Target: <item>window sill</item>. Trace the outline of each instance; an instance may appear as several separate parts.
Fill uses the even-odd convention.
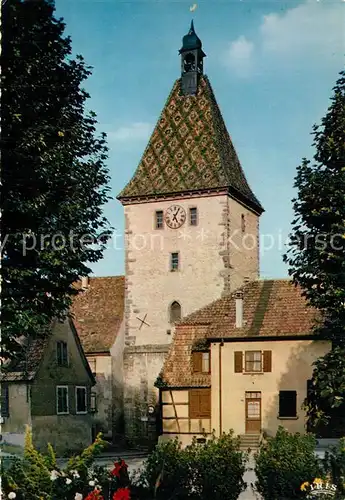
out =
[[[89,412],[86,411],[76,411],[76,415],[85,415]]]
[[[287,417],[277,416],[277,419],[282,420],[298,420],[299,418],[299,416],[289,417]]]
[[[262,375],[266,372],[261,371],[259,372],[245,372],[245,371],[241,373],[244,375]]]
[[[200,419],[211,419],[211,416],[209,415],[194,416],[196,415],[192,416],[189,416],[190,419],[195,419],[193,420]]]
[[[68,415],[71,413],[67,412],[57,412],[57,414],[58,416],[63,415]]]

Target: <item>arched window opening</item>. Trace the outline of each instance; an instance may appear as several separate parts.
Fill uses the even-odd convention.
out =
[[[170,309],[170,323],[173,324],[181,319],[181,308],[180,304],[176,301],[175,301],[171,304]]]

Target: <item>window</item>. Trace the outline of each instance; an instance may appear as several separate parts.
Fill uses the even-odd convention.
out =
[[[171,263],[170,267],[171,271],[177,271],[179,268],[179,256],[178,252],[174,252],[176,253],[171,253]]]
[[[164,225],[163,211],[161,210],[155,212],[155,225],[156,229],[161,229],[165,226]]]
[[[67,343],[63,341],[58,341],[57,344],[57,364],[60,366],[68,366],[68,354]]]
[[[243,356],[243,351],[234,351],[234,373],[253,373],[272,372],[272,351],[246,351]]]
[[[292,418],[297,416],[297,395],[296,391],[279,391],[279,418]]]
[[[242,233],[245,233],[246,227],[245,215],[243,213],[241,216],[241,229]]]
[[[172,325],[173,324],[181,319],[181,308],[180,304],[176,301],[175,301],[171,304],[170,309],[170,316],[169,321]]]
[[[189,418],[211,418],[211,394],[210,389],[206,388],[207,389],[194,389],[189,391]]]
[[[90,411],[93,413],[97,412],[97,396],[96,392],[91,392],[90,403]]]
[[[262,355],[261,351],[246,351],[245,354],[245,371],[248,372],[261,372],[262,370]]]
[[[209,351],[205,352],[200,352],[196,351],[192,353],[193,374],[194,373],[210,373],[210,353]]]
[[[93,374],[96,374],[96,358],[89,358],[88,361],[90,368]]]
[[[56,389],[57,409],[57,414],[67,414],[69,413],[68,394],[68,386],[57,386]]]
[[[198,217],[197,208],[195,207],[189,209],[189,222],[191,226],[196,226],[198,223]]]
[[[8,385],[4,384],[1,384],[1,417],[9,417],[9,389]]]
[[[76,413],[79,414],[83,414],[87,413],[87,392],[86,387],[78,387],[78,385],[75,389],[76,405]]]
[[[210,352],[203,352],[202,355],[202,372],[205,373],[209,373],[210,371]]]

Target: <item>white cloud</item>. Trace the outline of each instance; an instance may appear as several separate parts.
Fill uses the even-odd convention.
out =
[[[238,39],[230,43],[227,51],[225,60],[226,64],[229,68],[234,70],[240,76],[246,76],[250,73],[252,66],[252,60],[254,48],[254,44],[248,40],[244,36],[240,36]]]
[[[260,29],[262,40],[262,52],[273,52],[288,55],[305,55],[306,53],[317,56],[345,52],[345,13],[344,6],[335,2],[329,3],[311,1],[288,10],[284,14],[280,15],[272,13],[264,17]]]
[[[153,130],[153,126],[151,123],[143,122],[135,122],[126,126],[119,127],[117,130],[107,133],[108,139],[109,141],[118,142],[124,142],[141,140],[148,139],[150,134]]]
[[[231,43],[225,55],[225,64],[232,69],[240,76],[246,76],[257,68],[266,66],[273,61],[281,66],[289,62],[307,64],[309,60],[317,60],[319,65],[335,61],[337,65],[342,62],[345,54],[345,13],[344,4],[339,2],[317,2],[313,0],[307,0],[307,2],[292,8],[282,13],[269,13],[262,18],[255,37],[255,43],[244,36],[240,37]]]

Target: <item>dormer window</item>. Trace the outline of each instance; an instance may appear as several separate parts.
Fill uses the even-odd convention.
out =
[[[208,351],[198,352],[200,351],[194,351],[192,354],[193,373],[210,373],[210,352]]]

